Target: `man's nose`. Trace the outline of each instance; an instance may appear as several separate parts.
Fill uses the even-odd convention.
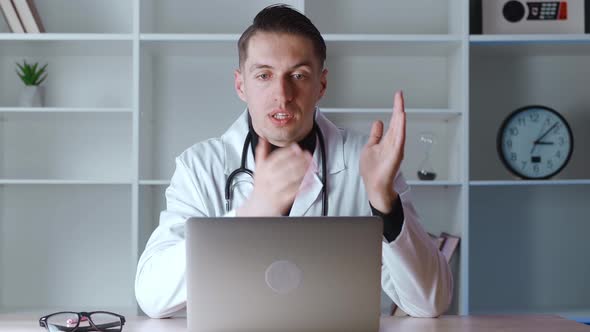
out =
[[[275,81],[276,85],[274,90],[275,100],[281,103],[288,103],[293,99],[294,91],[293,83],[287,78],[283,78]]]

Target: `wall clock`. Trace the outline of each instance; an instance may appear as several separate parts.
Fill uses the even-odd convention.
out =
[[[520,108],[511,113],[503,122],[498,132],[497,139],[497,148],[500,158],[509,171],[515,175],[524,179],[547,179],[559,173],[568,163],[572,154],[574,141],[571,129],[565,118],[556,111],[546,106],[533,105]]]

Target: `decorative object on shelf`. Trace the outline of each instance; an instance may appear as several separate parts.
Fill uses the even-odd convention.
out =
[[[572,154],[574,141],[572,131],[566,119],[555,110],[545,106],[533,105],[519,108],[511,113],[503,122],[498,132],[497,141],[497,150],[502,161],[509,171],[522,179],[547,179],[559,173],[568,163]]]
[[[16,33],[24,33],[25,31],[22,25],[19,17],[13,5],[11,0],[0,0],[0,10],[2,13],[7,24],[7,25],[11,32]]]
[[[38,12],[35,4],[33,0],[12,0],[12,1],[24,28],[27,33],[38,33],[45,32],[45,29]]]
[[[508,1],[504,0],[483,0],[482,3],[483,34],[581,34],[585,33],[585,22],[588,18],[585,8],[589,2],[588,0],[569,0],[565,1],[539,0],[528,1],[522,0],[517,1],[515,0]]]
[[[424,149],[424,158],[420,164],[417,173],[418,178],[421,180],[425,180],[430,181],[435,180],[437,174],[434,169],[430,160],[431,158],[432,147],[436,142],[436,138],[434,134],[430,132],[425,132],[420,135],[419,140]]]
[[[18,68],[17,73],[20,78],[25,85],[25,86],[21,94],[20,103],[20,107],[40,107],[44,106],[44,100],[45,94],[44,87],[39,85],[47,78],[46,68],[48,64],[46,64],[40,68],[38,68],[38,63],[28,64],[25,59],[22,64],[17,63]]]

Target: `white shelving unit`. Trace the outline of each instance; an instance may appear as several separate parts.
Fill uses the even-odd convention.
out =
[[[105,308],[127,312],[137,312],[133,289],[136,262],[165,207],[164,193],[174,170],[174,158],[195,142],[220,135],[246,107],[233,90],[233,72],[237,65],[236,41],[258,11],[274,1],[106,0],[56,0],[36,2],[48,34],[11,34],[0,21],[0,277],[0,311],[17,311],[48,308]],[[376,118],[388,123],[395,89],[404,89],[408,116],[406,158],[402,166],[424,226],[431,233],[448,232],[462,237],[460,252],[451,263],[455,280],[455,297],[449,313],[496,313],[507,307],[510,312],[590,312],[589,290],[582,280],[590,272],[579,260],[562,258],[589,250],[583,235],[589,227],[581,217],[590,213],[583,203],[590,190],[590,157],[581,153],[588,138],[586,105],[590,104],[586,89],[590,80],[580,73],[589,66],[590,40],[586,35],[564,36],[483,36],[469,33],[469,0],[368,1],[340,0],[292,0],[287,3],[306,13],[324,34],[328,49],[328,91],[319,106],[336,124],[366,133]],[[516,105],[531,102],[553,104],[572,120],[577,150],[570,165],[557,179],[548,181],[523,181],[511,179],[495,155],[495,131],[500,120]],[[21,84],[14,72],[16,60],[48,62],[46,108],[25,108],[17,106]],[[435,181],[420,181],[415,173],[423,157],[418,137],[426,131],[437,136],[431,160],[437,174]],[[547,296],[553,304],[525,293],[525,283],[531,292],[554,287],[548,279],[530,273],[545,273],[561,281],[566,290],[561,296],[553,291]],[[546,256],[560,261],[570,278],[542,263]],[[553,240],[550,235],[563,229],[563,237]],[[566,89],[553,89],[556,77]],[[552,218],[567,222],[563,228]],[[575,288],[585,297],[574,296]]]
[[[590,34],[565,35],[544,34],[526,35],[481,35],[477,25],[477,13],[472,9],[471,17],[476,19],[471,25],[470,48],[469,162],[470,166],[469,225],[469,312],[474,313],[552,313],[567,317],[587,320],[590,315],[590,288],[587,283],[590,271],[582,256],[590,247],[585,235],[590,231],[588,198],[590,193],[590,155],[588,150],[590,115],[588,109],[590,98],[587,88],[590,81],[584,70],[590,66]],[[527,105],[546,105],[559,111],[567,120],[572,128],[574,137],[574,151],[568,166],[554,178],[547,180],[526,181],[514,178],[502,165],[496,151],[496,139],[497,131],[504,118],[515,109]],[[471,0],[472,8],[478,8],[478,1]]]

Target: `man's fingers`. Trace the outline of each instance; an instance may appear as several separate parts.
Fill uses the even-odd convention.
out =
[[[379,143],[380,142],[383,135],[383,126],[384,126],[382,121],[378,120],[378,121],[373,122],[371,129],[370,136],[368,140],[367,145],[371,146]]]
[[[399,156],[399,161],[403,160],[404,156],[405,143],[406,133],[406,112],[401,112],[398,119],[395,124],[395,130],[394,134],[395,138],[394,149],[394,153]]]
[[[393,128],[396,129],[395,123],[398,121],[401,114],[405,114],[405,107],[404,103],[403,92],[401,91],[397,91],[394,96],[394,100],[393,111],[390,121],[389,126],[389,128]]]
[[[266,161],[270,153],[271,148],[270,143],[264,138],[259,136],[259,140],[255,151],[255,158],[257,162],[262,162]]]

